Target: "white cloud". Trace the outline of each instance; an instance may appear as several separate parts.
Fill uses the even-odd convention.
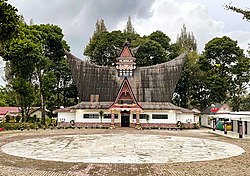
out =
[[[172,40],[172,43],[176,41],[177,34],[179,34],[183,24],[186,24],[187,30],[193,32],[197,40],[199,51],[203,51],[204,44],[219,34],[220,34],[224,26],[224,22],[214,20],[209,16],[207,7],[203,5],[198,3],[184,2],[182,3],[177,1],[169,0],[161,0],[155,2],[152,8],[153,13],[151,17],[147,19],[139,19],[137,18],[133,20],[134,27],[137,32],[142,35],[147,35],[153,32],[153,31],[160,30],[167,34]],[[118,25],[124,24],[125,26],[125,20]]]

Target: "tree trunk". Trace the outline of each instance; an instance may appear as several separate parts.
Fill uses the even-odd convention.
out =
[[[44,126],[45,124],[45,109],[44,100],[43,93],[40,89],[40,93],[41,107],[41,116],[42,120],[41,122]]]
[[[43,92],[42,88],[43,90],[43,85],[41,73],[42,72],[38,71],[38,77],[39,81],[40,85],[39,83],[40,88],[39,86],[40,90],[40,96],[41,108],[40,106],[41,110],[41,122],[44,126],[45,124],[45,112],[44,97]]]

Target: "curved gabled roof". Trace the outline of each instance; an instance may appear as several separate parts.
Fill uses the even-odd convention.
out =
[[[184,64],[184,59],[187,55],[187,51],[176,58],[170,61],[164,63],[146,67],[137,67],[134,71],[134,77],[128,78],[129,82],[137,100],[141,102],[170,102],[176,86],[180,77],[181,72]],[[107,67],[91,64],[78,58],[74,56],[69,52],[65,51],[65,53],[68,59],[72,73],[76,83],[80,96],[81,101],[90,101],[90,95],[99,95],[101,101],[114,101],[118,90],[123,80],[123,77],[118,77],[117,71],[115,67]]]

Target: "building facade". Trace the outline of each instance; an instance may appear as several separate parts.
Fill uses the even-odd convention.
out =
[[[65,51],[69,61],[70,65],[80,96],[81,103],[73,106],[57,110],[58,114],[58,120],[61,125],[67,125],[70,123],[79,126],[84,126],[95,127],[100,125],[112,128],[119,127],[134,127],[138,129],[143,127],[166,128],[187,127],[192,128],[197,122],[193,111],[176,106],[170,103],[177,83],[179,79],[185,58],[188,53],[184,53],[171,61],[156,65],[147,67],[136,67],[136,59],[134,56],[138,48],[130,49],[127,41],[121,50],[117,59],[116,67],[106,67],[94,65],[77,58],[70,53]]]

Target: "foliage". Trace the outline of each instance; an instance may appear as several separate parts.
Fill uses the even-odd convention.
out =
[[[18,115],[17,117],[16,115],[15,121],[16,123],[20,122],[21,117]]]
[[[7,87],[9,87],[16,95],[18,101],[16,105],[21,107],[24,121],[29,112],[29,108],[33,105],[40,105],[42,109],[43,123],[45,122],[45,105],[50,105],[51,112],[63,102],[65,106],[68,102],[71,106],[74,101],[68,101],[68,96],[73,94],[66,91],[76,92],[76,87],[72,86],[73,82],[67,60],[64,56],[64,49],[70,50],[68,46],[64,40],[61,28],[55,25],[43,25],[45,24],[28,26],[28,25],[22,23],[21,28],[20,36],[14,39],[7,45],[5,54],[4,55],[4,60],[8,62],[5,69],[6,73],[6,79],[8,83]],[[75,88],[70,91],[69,88]],[[77,95],[77,92],[73,95]]]
[[[186,32],[186,28],[184,24],[181,30],[181,34],[177,36],[177,40],[176,44],[172,47],[175,52],[172,51],[172,53],[176,53],[176,56],[180,54],[178,52],[186,50],[190,51],[189,52],[187,57],[185,60],[183,70],[181,74],[181,76],[176,87],[175,92],[173,98],[173,103],[179,106],[186,108],[201,108],[206,105],[202,101],[203,91],[201,95],[200,92],[204,90],[204,86],[202,86],[202,74],[200,70],[198,60],[199,62],[199,56],[196,51],[197,50],[197,46],[195,38],[191,32]]]
[[[250,74],[249,76],[250,68],[250,61],[248,57],[242,56],[243,57],[239,57],[238,61],[236,63],[232,68],[232,79],[231,84],[232,90],[230,90],[230,94],[232,101],[231,99],[232,105],[232,109],[235,111],[239,111],[241,108],[241,106],[243,95],[247,94],[246,93],[247,87],[250,81]]]
[[[16,106],[17,104],[17,99],[16,94],[11,88],[7,87],[0,87],[0,102],[2,103],[1,106]]]
[[[169,37],[164,34],[163,32],[159,31],[154,32],[148,36],[141,37],[138,34],[118,31],[114,31],[110,32],[104,32],[94,35],[87,46],[84,50],[84,54],[89,58],[90,62],[99,65],[106,66],[110,66],[115,65],[117,56],[117,52],[115,48],[122,48],[125,41],[131,42],[131,48],[141,46],[135,56],[136,60],[138,66],[146,66],[154,64],[158,64],[172,59],[180,52],[179,48],[173,45],[174,47],[169,43],[170,41]]]
[[[197,51],[197,45],[196,40],[192,32],[187,32],[186,27],[184,24],[181,30],[181,32],[177,37],[177,41],[175,42],[181,46],[181,47],[187,49],[185,50]]]
[[[129,16],[128,19],[127,24],[124,30],[124,33],[130,33],[134,34],[135,32],[135,31],[132,24],[131,20],[131,16]]]
[[[244,10],[240,8],[233,6],[230,4],[229,5],[225,5],[225,7],[227,10],[231,10],[237,13],[239,13],[243,15],[243,19],[247,19],[245,20],[250,21],[250,11],[248,10]]]
[[[205,50],[202,55],[199,61],[201,70],[205,72],[206,76],[206,82],[204,90],[209,90],[207,98],[209,104],[217,102],[222,103],[227,100],[228,100],[232,97],[234,102],[239,105],[237,102],[239,101],[238,99],[245,90],[245,85],[250,81],[247,75],[249,72],[249,63],[248,59],[244,57],[243,50],[237,46],[237,42],[225,36],[221,38],[215,38],[208,42],[205,46]]]
[[[198,107],[202,106],[195,100],[200,98],[197,93],[200,92],[199,87],[200,83],[201,84],[200,80],[200,76],[201,76],[198,62],[199,56],[196,52],[192,51],[194,52],[189,52],[189,53],[185,61],[183,70],[181,74],[181,76],[176,87],[173,100],[173,103],[179,106],[186,108]]]
[[[34,129],[38,126],[40,126],[39,124],[33,123],[24,123],[20,122],[16,123],[4,123],[6,122],[2,123],[1,122],[0,127],[2,127],[6,130],[20,130],[21,128],[24,129]]]
[[[169,60],[170,60],[167,55],[164,48],[158,43],[156,41],[145,38],[146,39],[138,40],[138,45],[140,45],[140,47],[136,55],[136,62],[138,66],[148,66],[157,64],[165,62]]]
[[[98,20],[97,18],[96,26],[96,30],[95,28],[94,34],[103,33],[101,32],[106,32],[107,30],[104,20],[102,19]]]
[[[6,123],[9,123],[11,119],[11,116],[7,115],[6,114],[5,119]]]
[[[19,17],[17,14],[17,9],[9,4],[8,5],[7,0],[0,0],[0,37],[0,44],[3,43],[4,43],[12,38],[13,38],[13,36],[17,35],[19,26]]]
[[[170,46],[170,42],[171,40],[166,34],[161,31],[158,30],[154,32],[149,35],[148,38],[156,42],[162,46],[165,50],[169,50]]]

